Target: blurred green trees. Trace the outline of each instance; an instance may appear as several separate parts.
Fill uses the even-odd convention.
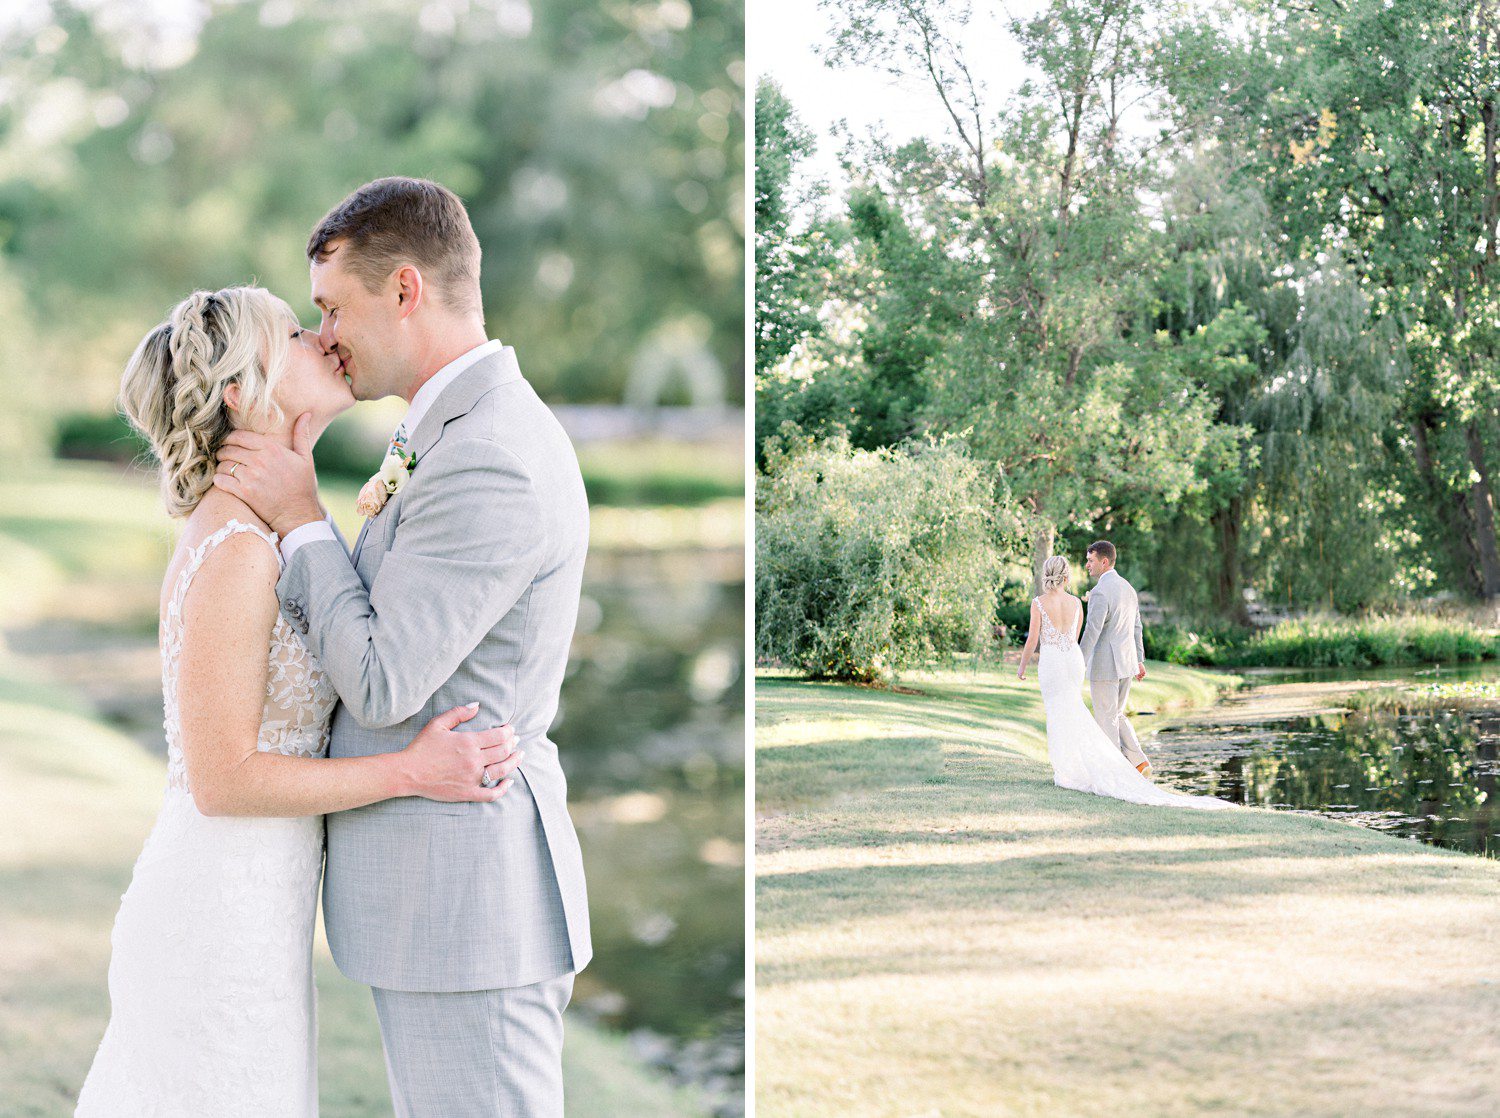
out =
[[[137,339],[192,288],[258,279],[311,317],[303,246],[311,226],[350,190],[373,177],[404,173],[438,179],[464,196],[484,249],[483,285],[490,332],[519,348],[529,378],[550,398],[576,401],[735,402],[743,382],[743,10],[736,0],[679,0],[593,5],[528,4],[526,0],[308,0],[144,6],[117,0],[53,0],[8,11],[0,44],[0,269],[7,396],[25,389],[43,412],[108,409],[122,363]],[[16,351],[14,324],[32,326],[35,342]]]

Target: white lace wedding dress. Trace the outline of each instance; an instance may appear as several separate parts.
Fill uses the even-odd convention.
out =
[[[1231,808],[1233,804],[1213,797],[1182,794],[1159,787],[1139,772],[1100,728],[1082,699],[1085,666],[1078,640],[1082,611],[1081,605],[1066,633],[1057,629],[1039,599],[1033,600],[1041,616],[1038,667],[1038,679],[1045,710],[1048,750],[1057,786],[1147,805],[1213,809]]]
[[[280,554],[275,536],[234,519],[190,552],[160,624],[168,777],[162,810],[137,862],[114,925],[109,980],[112,1016],[78,1101],[76,1118],[315,1118],[317,1111],[315,1002],[311,954],[324,835],[322,816],[288,818],[206,817],[199,812],[188,789],[177,703],[183,600],[195,574],[218,544],[236,532],[255,532]],[[258,741],[260,750],[307,756],[324,755],[336,693],[296,631],[278,615],[268,651],[269,676]]]

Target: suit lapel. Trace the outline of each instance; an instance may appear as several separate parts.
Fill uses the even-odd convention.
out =
[[[436,398],[410,437],[408,448],[419,468],[422,459],[438,441],[446,424],[470,411],[481,397],[493,388],[522,378],[513,348],[508,346],[480,360],[457,376]],[[365,542],[375,518],[367,518],[363,525],[350,560],[356,567]]]
[[[373,518],[367,518],[363,524],[352,553],[351,562],[357,567],[359,557]]]

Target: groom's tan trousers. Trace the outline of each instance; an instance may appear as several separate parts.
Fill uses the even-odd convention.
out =
[[[1133,680],[1129,677],[1119,680],[1090,680],[1089,685],[1095,719],[1105,734],[1134,766],[1138,766],[1147,759],[1129,722],[1125,715],[1128,696]]]

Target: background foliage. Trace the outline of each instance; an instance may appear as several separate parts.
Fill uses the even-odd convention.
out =
[[[439,179],[464,197],[485,252],[482,281],[490,331],[518,348],[529,379],[552,400],[713,403],[740,398],[743,379],[743,74],[741,5],[723,0],[594,5],[527,4],[522,0],[228,2],[152,7],[115,0],[50,0],[6,17],[14,24],[0,46],[0,283],[6,388],[26,391],[32,424],[9,423],[7,438],[45,436],[57,411],[105,412],[133,344],[189,290],[257,279],[309,315],[304,241],[314,223],[353,187],[381,175],[411,174]]]
[[[1007,562],[1024,570],[1057,549],[1078,558],[1090,539],[1114,539],[1129,577],[1179,614],[1243,626],[1254,609],[1365,611],[1440,593],[1465,601],[1500,598],[1493,464],[1500,452],[1500,305],[1494,290],[1500,253],[1500,5],[1449,0],[1233,0],[1185,7],[1165,0],[1054,0],[1008,26],[1028,65],[1026,81],[1009,97],[968,33],[969,6],[948,0],[824,0],[834,33],[820,48],[830,66],[869,65],[940,95],[948,126],[908,143],[849,139],[841,155],[851,186],[837,198],[805,172],[812,139],[772,76],[757,88],[758,229],[757,437],[763,447],[788,424],[814,438],[842,433],[854,447],[872,451],[924,433],[956,433],[1003,478],[1007,513],[1030,525],[1030,548],[1005,548]]]

